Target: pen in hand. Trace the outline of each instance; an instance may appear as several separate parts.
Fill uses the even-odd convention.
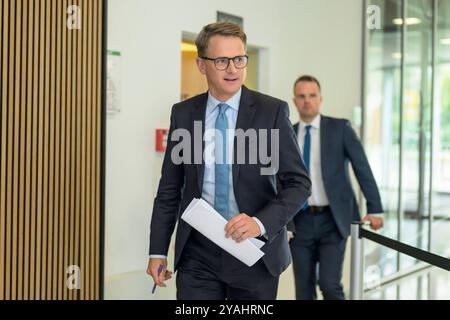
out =
[[[158,278],[161,273],[163,269],[163,264],[160,264],[158,270]],[[156,283],[155,283],[152,290],[152,294],[154,294],[156,289],[156,285],[157,287]]]

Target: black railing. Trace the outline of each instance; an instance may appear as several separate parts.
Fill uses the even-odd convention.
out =
[[[359,222],[354,222],[352,225],[351,236],[352,234],[351,263],[351,288],[350,293],[351,299],[356,300],[362,299],[363,293],[363,274],[364,256],[363,239],[367,239],[401,253],[409,256],[433,266],[441,268],[450,272],[450,259],[412,246],[392,239],[368,230],[363,227],[366,224]]]

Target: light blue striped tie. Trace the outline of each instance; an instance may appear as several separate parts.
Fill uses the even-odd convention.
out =
[[[215,124],[216,133],[215,140],[215,190],[214,207],[225,219],[229,220],[229,164],[227,164],[227,137],[228,121],[225,113],[229,106],[229,105],[222,103],[218,105],[219,107],[219,112]]]

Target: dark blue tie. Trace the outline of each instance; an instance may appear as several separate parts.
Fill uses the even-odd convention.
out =
[[[305,165],[308,172],[309,174],[310,170],[310,159],[311,139],[310,129],[313,126],[309,125],[305,127],[306,131],[304,140],[303,155]]]
[[[229,210],[229,165],[227,162],[227,137],[228,121],[225,113],[229,106],[229,105],[222,103],[218,105],[219,107],[219,113],[216,119],[215,125],[215,129],[221,133],[216,135],[215,140],[215,190],[214,207],[224,218],[228,220]]]
[[[304,140],[303,153],[303,158],[305,166],[309,175],[310,172],[310,158],[311,140],[311,136],[310,131],[312,126],[310,125],[305,126],[306,131]],[[303,211],[309,207],[308,202],[307,200],[303,208]]]

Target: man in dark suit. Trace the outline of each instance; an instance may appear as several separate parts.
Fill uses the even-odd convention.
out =
[[[174,267],[177,271],[177,299],[276,299],[279,275],[290,265],[290,256],[286,226],[310,195],[310,182],[301,158],[295,134],[288,117],[288,105],[283,101],[249,90],[243,84],[248,57],[245,52],[246,36],[239,26],[229,23],[213,23],[203,28],[196,41],[198,52],[197,64],[200,72],[206,76],[209,91],[173,106],[166,153],[162,169],[162,174],[154,204],[150,232],[150,256],[147,272],[158,286],[165,286],[164,281],[171,277],[171,272],[167,271],[167,252],[176,221],[178,225],[176,236]],[[262,249],[265,256],[250,268],[223,250],[180,219],[181,214],[193,199],[202,197],[228,220],[223,234],[239,242],[252,237],[258,237],[266,242]],[[258,159],[256,163],[249,161],[251,153],[263,149],[272,150],[272,160],[276,149],[280,153],[275,155],[278,165],[268,176],[263,169],[269,169],[267,163]],[[182,132],[191,134],[188,141],[182,141],[186,147],[180,151],[176,136]],[[269,139],[250,139],[252,131],[258,136],[260,132],[269,132]],[[235,135],[240,129],[250,135],[240,144]],[[208,157],[208,150],[214,150],[214,162]],[[207,137],[211,129],[216,133],[213,139]],[[182,161],[174,158],[181,154]],[[162,273],[157,271],[162,264]],[[230,158],[234,161],[221,161]],[[273,138],[278,145],[272,144]]]
[[[319,113],[322,100],[320,82],[312,76],[301,76],[294,84],[294,101],[300,116],[300,122],[294,125],[294,130],[298,136],[298,141],[312,184],[312,194],[305,205],[289,225],[289,229],[293,234],[290,244],[293,262],[297,299],[316,299],[317,272],[319,286],[324,298],[338,300],[345,299],[341,282],[346,240],[349,234],[352,221],[359,221],[360,217],[358,207],[349,174],[349,162],[350,162],[366,200],[368,214],[361,220],[370,222],[373,229],[377,230],[383,226],[382,207],[378,188],[362,146],[349,121],[324,116]]]

